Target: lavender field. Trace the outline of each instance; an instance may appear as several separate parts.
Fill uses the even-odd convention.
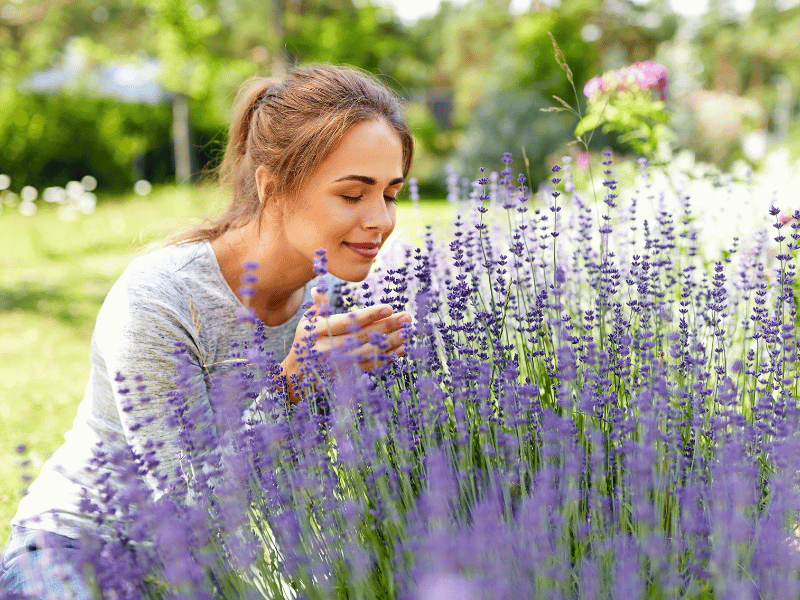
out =
[[[107,502],[85,503],[114,540],[84,540],[99,595],[117,598],[563,598],[788,598],[800,596],[800,551],[797,538],[800,459],[795,258],[800,238],[800,214],[784,210],[753,173],[739,178],[630,163],[617,165],[610,153],[600,157],[598,195],[570,157],[553,166],[549,189],[532,194],[506,154],[503,171],[465,180],[451,173],[449,197],[457,219],[450,227],[430,228],[419,248],[398,238],[367,282],[338,286],[334,311],[385,301],[413,313],[406,356],[364,375],[343,356],[320,356],[307,348],[303,383],[307,400],[289,409],[285,397],[264,392],[278,365],[260,349],[261,331],[232,351],[236,375],[216,383],[214,423],[185,412],[186,389],[172,398],[173,426],[180,427],[185,445],[184,486],[170,489],[155,502],[139,476],[152,467],[150,454],[97,455],[98,473],[121,468],[125,488],[102,489]],[[715,217],[718,190],[728,199],[719,210],[752,211],[738,222],[739,235],[719,238],[719,229],[733,225]],[[133,403],[141,401],[133,378],[118,378]],[[713,190],[705,198],[691,195],[708,184]],[[710,232],[723,249],[703,242]]]

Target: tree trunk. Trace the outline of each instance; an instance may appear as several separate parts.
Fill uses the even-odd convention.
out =
[[[173,97],[173,107],[172,138],[174,151],[176,183],[181,184],[190,183],[193,175],[192,162],[193,147],[190,128],[188,104],[186,96],[180,93],[175,93]]]
[[[289,58],[284,46],[284,40],[285,36],[284,25],[285,0],[272,0],[270,7],[270,13],[269,17],[270,23],[272,59],[271,70],[271,75],[276,76],[282,76],[287,72],[289,65]]]

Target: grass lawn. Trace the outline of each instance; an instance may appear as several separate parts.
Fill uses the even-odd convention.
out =
[[[44,205],[34,217],[24,217],[6,208],[0,215],[0,374],[0,544],[5,545],[9,531],[9,524],[21,495],[21,457],[15,450],[20,443],[28,445],[29,473],[35,476],[48,456],[62,443],[64,434],[70,427],[89,375],[89,345],[96,315],[108,290],[133,257],[146,251],[147,245],[217,212],[226,203],[222,193],[208,189],[162,188],[143,198],[136,196],[102,198],[95,213],[67,222],[59,220],[53,207]],[[422,223],[448,223],[450,207],[442,202],[423,203],[418,215],[407,202],[399,203],[397,237],[417,242]]]

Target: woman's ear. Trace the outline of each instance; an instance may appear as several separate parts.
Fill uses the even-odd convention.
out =
[[[255,176],[259,200],[262,206],[265,206],[268,199],[273,196],[275,187],[274,182],[274,177],[271,171],[264,165],[260,165],[255,172]]]

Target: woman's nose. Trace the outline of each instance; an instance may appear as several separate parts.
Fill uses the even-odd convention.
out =
[[[367,213],[364,220],[364,227],[368,229],[380,231],[382,233],[392,232],[395,224],[395,208],[394,203],[386,201],[381,194],[380,198],[370,201]]]

